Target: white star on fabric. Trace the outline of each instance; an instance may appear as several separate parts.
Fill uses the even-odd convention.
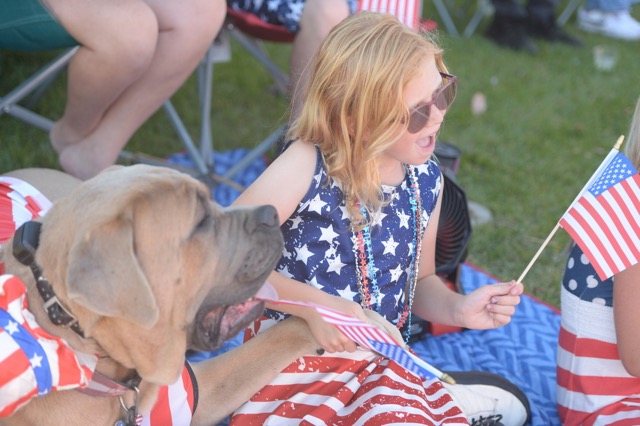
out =
[[[398,217],[400,221],[399,227],[401,228],[404,227],[408,229],[409,229],[409,222],[410,216],[405,213],[404,210],[403,210],[398,213]]]
[[[382,220],[388,215],[380,211],[378,211],[374,216],[372,225],[375,226],[382,226]]]
[[[337,245],[332,245],[325,253],[325,257],[328,258],[332,258],[336,256],[337,250]]]
[[[290,278],[294,277],[293,276],[290,271],[289,271],[287,266],[285,265],[282,269],[277,272],[281,273],[284,276]]]
[[[18,332],[19,328],[18,327],[18,323],[14,321],[9,321],[7,325],[4,327],[5,331],[6,331],[11,335],[17,332]]]
[[[391,275],[391,281],[398,281],[403,272],[402,267],[399,265],[397,265],[396,268],[392,269],[389,271]]]
[[[302,221],[302,218],[298,216],[297,216],[290,220],[292,224],[290,228],[291,229],[298,229],[299,226]]]
[[[347,206],[341,206],[338,208],[342,211],[342,215],[341,219],[344,220],[350,220],[350,216],[346,207]]]
[[[383,253],[383,254],[387,254],[387,253],[391,254],[395,256],[396,247],[400,244],[396,242],[395,241],[392,234],[389,239],[390,240],[384,241],[382,241],[383,246],[384,244],[385,249]]]
[[[307,281],[307,284],[311,285],[314,287],[321,289],[325,287],[324,285],[320,284],[317,280],[317,276],[314,276],[311,280]]]
[[[320,194],[317,194],[310,202],[307,207],[309,211],[314,211],[320,214],[327,203],[322,200],[320,196]]]
[[[30,363],[32,368],[37,368],[42,366],[41,363],[43,357],[40,356],[36,354],[33,354],[35,355],[31,358],[30,359]]]
[[[327,272],[334,272],[339,275],[341,271],[342,267],[346,266],[346,264],[342,263],[340,257],[337,257],[333,259],[328,259],[327,261],[329,265],[327,269]]]
[[[358,293],[352,291],[350,286],[348,284],[344,289],[340,290],[338,289],[336,290],[337,292],[340,296],[349,300],[354,300]]]
[[[296,260],[300,260],[304,263],[307,264],[307,262],[308,258],[312,256],[313,254],[308,248],[308,247],[305,243],[305,245],[299,248],[297,248],[296,252],[297,252],[296,256]]]
[[[330,243],[339,235],[334,231],[332,223],[328,227],[324,228],[320,228],[321,234],[319,241],[325,241],[329,243]]]
[[[291,9],[290,15],[295,18],[299,18],[301,16],[303,7],[304,7],[304,3],[303,2],[297,3],[293,2],[291,3],[290,1],[290,11]]]

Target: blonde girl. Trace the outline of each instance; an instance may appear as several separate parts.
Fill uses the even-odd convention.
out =
[[[334,28],[317,53],[301,113],[290,129],[291,144],[234,204],[241,205],[272,204],[278,210],[285,242],[283,257],[269,280],[282,298],[324,305],[388,329],[396,328],[397,339],[406,341],[413,316],[443,323],[481,329],[498,327],[509,323],[524,287],[514,282],[489,285],[464,296],[449,290],[435,273],[435,248],[442,179],[438,165],[432,159],[437,136],[446,112],[456,96],[457,78],[448,73],[442,59],[442,50],[430,39],[404,26],[393,16],[359,12]],[[438,380],[423,380],[389,360],[361,349],[334,327],[325,323],[314,309],[273,304],[253,329],[254,334],[291,314],[305,319],[325,354],[300,358],[235,413],[231,424],[300,424],[348,424],[387,424],[397,422],[420,424],[463,423],[492,416],[506,424],[522,424],[527,416],[524,402],[499,386],[469,387],[456,385],[445,389]],[[477,408],[471,411],[470,398]]]

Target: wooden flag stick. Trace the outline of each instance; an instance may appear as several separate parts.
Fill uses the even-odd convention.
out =
[[[520,276],[517,281],[517,283],[521,283],[524,278],[544,249],[560,227],[559,221],[547,237],[534,256]]]
[[[572,202],[567,210],[567,212],[586,190],[590,187],[593,181],[599,177],[603,170],[609,162],[607,160],[612,156],[614,152],[619,150],[624,140],[624,135],[621,135],[616,142],[613,149],[601,164],[581,191],[573,202]],[[521,283],[524,278],[544,249],[560,227],[560,221],[558,221],[555,226],[536,253],[523,272],[518,279],[516,283]]]

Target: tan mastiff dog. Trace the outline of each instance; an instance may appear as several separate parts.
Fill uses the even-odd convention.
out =
[[[67,326],[55,325],[46,311],[32,271],[13,257],[11,240],[0,248],[0,262],[4,263],[5,273],[17,276],[26,284],[29,307],[40,327],[50,334],[63,338],[74,351],[99,356],[96,372],[118,383],[136,383],[139,394],[132,388],[119,396],[92,396],[77,390],[55,391],[32,400],[9,417],[0,420],[1,425],[101,425],[130,424],[132,413],[147,414],[154,407],[159,387],[175,383],[183,371],[186,349],[212,351],[262,313],[263,303],[252,298],[265,281],[281,254],[282,243],[276,211],[269,206],[239,209],[224,209],[211,201],[209,188],[189,176],[166,168],[137,165],[128,167],[113,167],[85,183],[53,170],[29,169],[9,173],[35,186],[55,204],[42,219],[34,265],[50,285],[61,306],[77,319],[76,331]],[[287,320],[229,353],[193,365],[199,397],[192,424],[214,425],[247,400],[293,360],[316,349],[304,322],[300,320]]]

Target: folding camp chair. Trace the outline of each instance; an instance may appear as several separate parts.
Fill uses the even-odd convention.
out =
[[[18,0],[13,0],[4,4],[0,18],[0,49],[12,51],[51,51],[65,49],[63,53],[36,72],[15,88],[5,95],[0,95],[0,115],[11,116],[39,129],[49,132],[53,125],[53,121],[30,110],[24,101],[31,96],[32,104],[43,93],[58,74],[64,70],[78,48],[77,43],[50,15],[37,1],[30,2]],[[200,78],[201,110],[201,134],[200,147],[196,146],[170,100],[164,102],[164,108],[184,147],[189,154],[195,169],[185,168],[144,154],[122,151],[121,158],[131,161],[167,166],[179,169],[212,184],[217,181],[228,181],[214,175],[211,162],[211,139],[209,122],[211,92],[208,78]],[[230,52],[228,41],[218,38],[210,47],[198,68],[201,75],[208,70],[212,63],[229,60]]]

